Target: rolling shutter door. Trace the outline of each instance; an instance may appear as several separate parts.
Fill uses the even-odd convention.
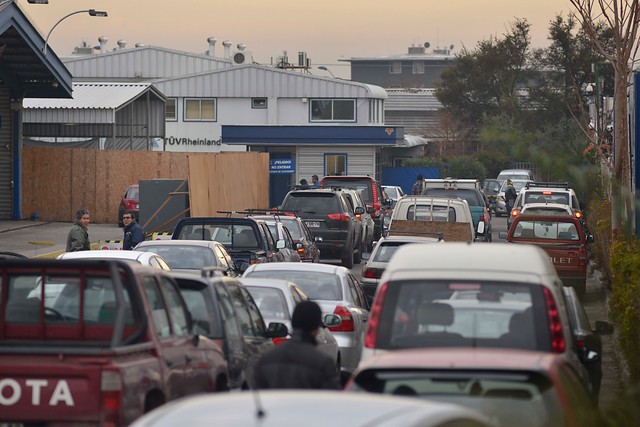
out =
[[[12,205],[13,191],[11,183],[13,170],[12,163],[12,152],[13,144],[11,140],[11,125],[10,96],[9,89],[4,87],[0,87],[0,219],[11,219],[12,215]]]

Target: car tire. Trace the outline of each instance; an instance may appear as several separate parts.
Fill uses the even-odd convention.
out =
[[[345,267],[349,269],[353,268],[354,264],[354,254],[353,250],[352,250],[348,252],[347,256],[341,259],[341,264]]]

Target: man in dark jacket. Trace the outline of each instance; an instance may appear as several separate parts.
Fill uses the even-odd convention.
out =
[[[290,340],[265,352],[257,362],[254,373],[256,389],[340,389],[340,379],[334,362],[329,356],[318,349],[315,337],[319,327],[322,327],[322,315],[320,307],[314,301],[303,301],[296,306],[292,315],[292,324],[294,331]]]
[[[123,215],[124,233],[123,250],[132,250],[136,245],[144,240],[144,234],[142,229],[135,219],[132,212],[126,210]]]

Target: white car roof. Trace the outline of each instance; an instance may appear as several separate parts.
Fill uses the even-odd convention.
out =
[[[441,275],[448,277],[456,276],[468,278],[480,278],[480,274],[485,273],[489,279],[507,275],[518,276],[522,281],[524,277],[537,278],[544,276],[558,277],[555,268],[544,250],[535,245],[502,243],[480,244],[450,242],[441,245],[425,244],[409,244],[401,246],[395,253],[388,264],[380,280],[381,284],[392,279],[411,279],[415,277],[434,277]]]
[[[280,270],[300,271],[319,272],[337,274],[342,269],[346,270],[345,267],[321,263],[278,262],[272,263],[260,263],[251,265],[244,273],[243,277],[253,271],[276,271]]]
[[[286,293],[289,293],[290,286],[300,287],[294,283],[290,281],[280,279],[262,278],[255,278],[243,277],[239,280],[246,286],[262,287],[271,288],[276,288],[281,290]]]
[[[193,246],[208,247],[213,245],[220,244],[219,242],[207,240],[171,240],[168,239],[164,240],[153,240],[143,241],[139,243],[136,247],[161,246],[177,246],[181,247],[188,246]]]
[[[347,393],[340,391],[282,390],[261,390],[238,393],[223,393],[195,395],[167,403],[136,420],[130,427],[174,427],[178,425],[187,425],[191,427],[210,427],[213,419],[217,425],[229,427],[259,426],[264,427],[325,427],[329,425],[390,427],[436,427],[456,421],[473,420],[477,426],[489,426],[489,421],[476,411],[452,404],[369,393]],[[318,414],[319,408],[326,408],[319,417],[311,414]]]
[[[136,251],[114,250],[90,250],[88,251],[83,251],[67,252],[58,256],[57,259],[63,259],[67,260],[72,259],[118,259],[123,260],[136,261],[147,266],[149,258],[154,257],[158,257],[158,255],[154,253]]]

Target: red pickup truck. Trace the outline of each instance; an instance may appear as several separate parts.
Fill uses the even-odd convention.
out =
[[[586,282],[588,258],[587,245],[595,240],[592,235],[586,233],[579,219],[569,216],[523,215],[515,216],[506,238],[507,242],[534,244],[541,247],[546,251],[554,265],[559,276],[566,286],[573,286],[579,295],[584,295]]]
[[[166,402],[186,395],[227,389],[227,366],[220,348],[209,339],[192,334],[192,320],[175,281],[164,271],[117,261],[75,260],[0,260],[0,425],[77,426],[126,426],[148,411]]]

